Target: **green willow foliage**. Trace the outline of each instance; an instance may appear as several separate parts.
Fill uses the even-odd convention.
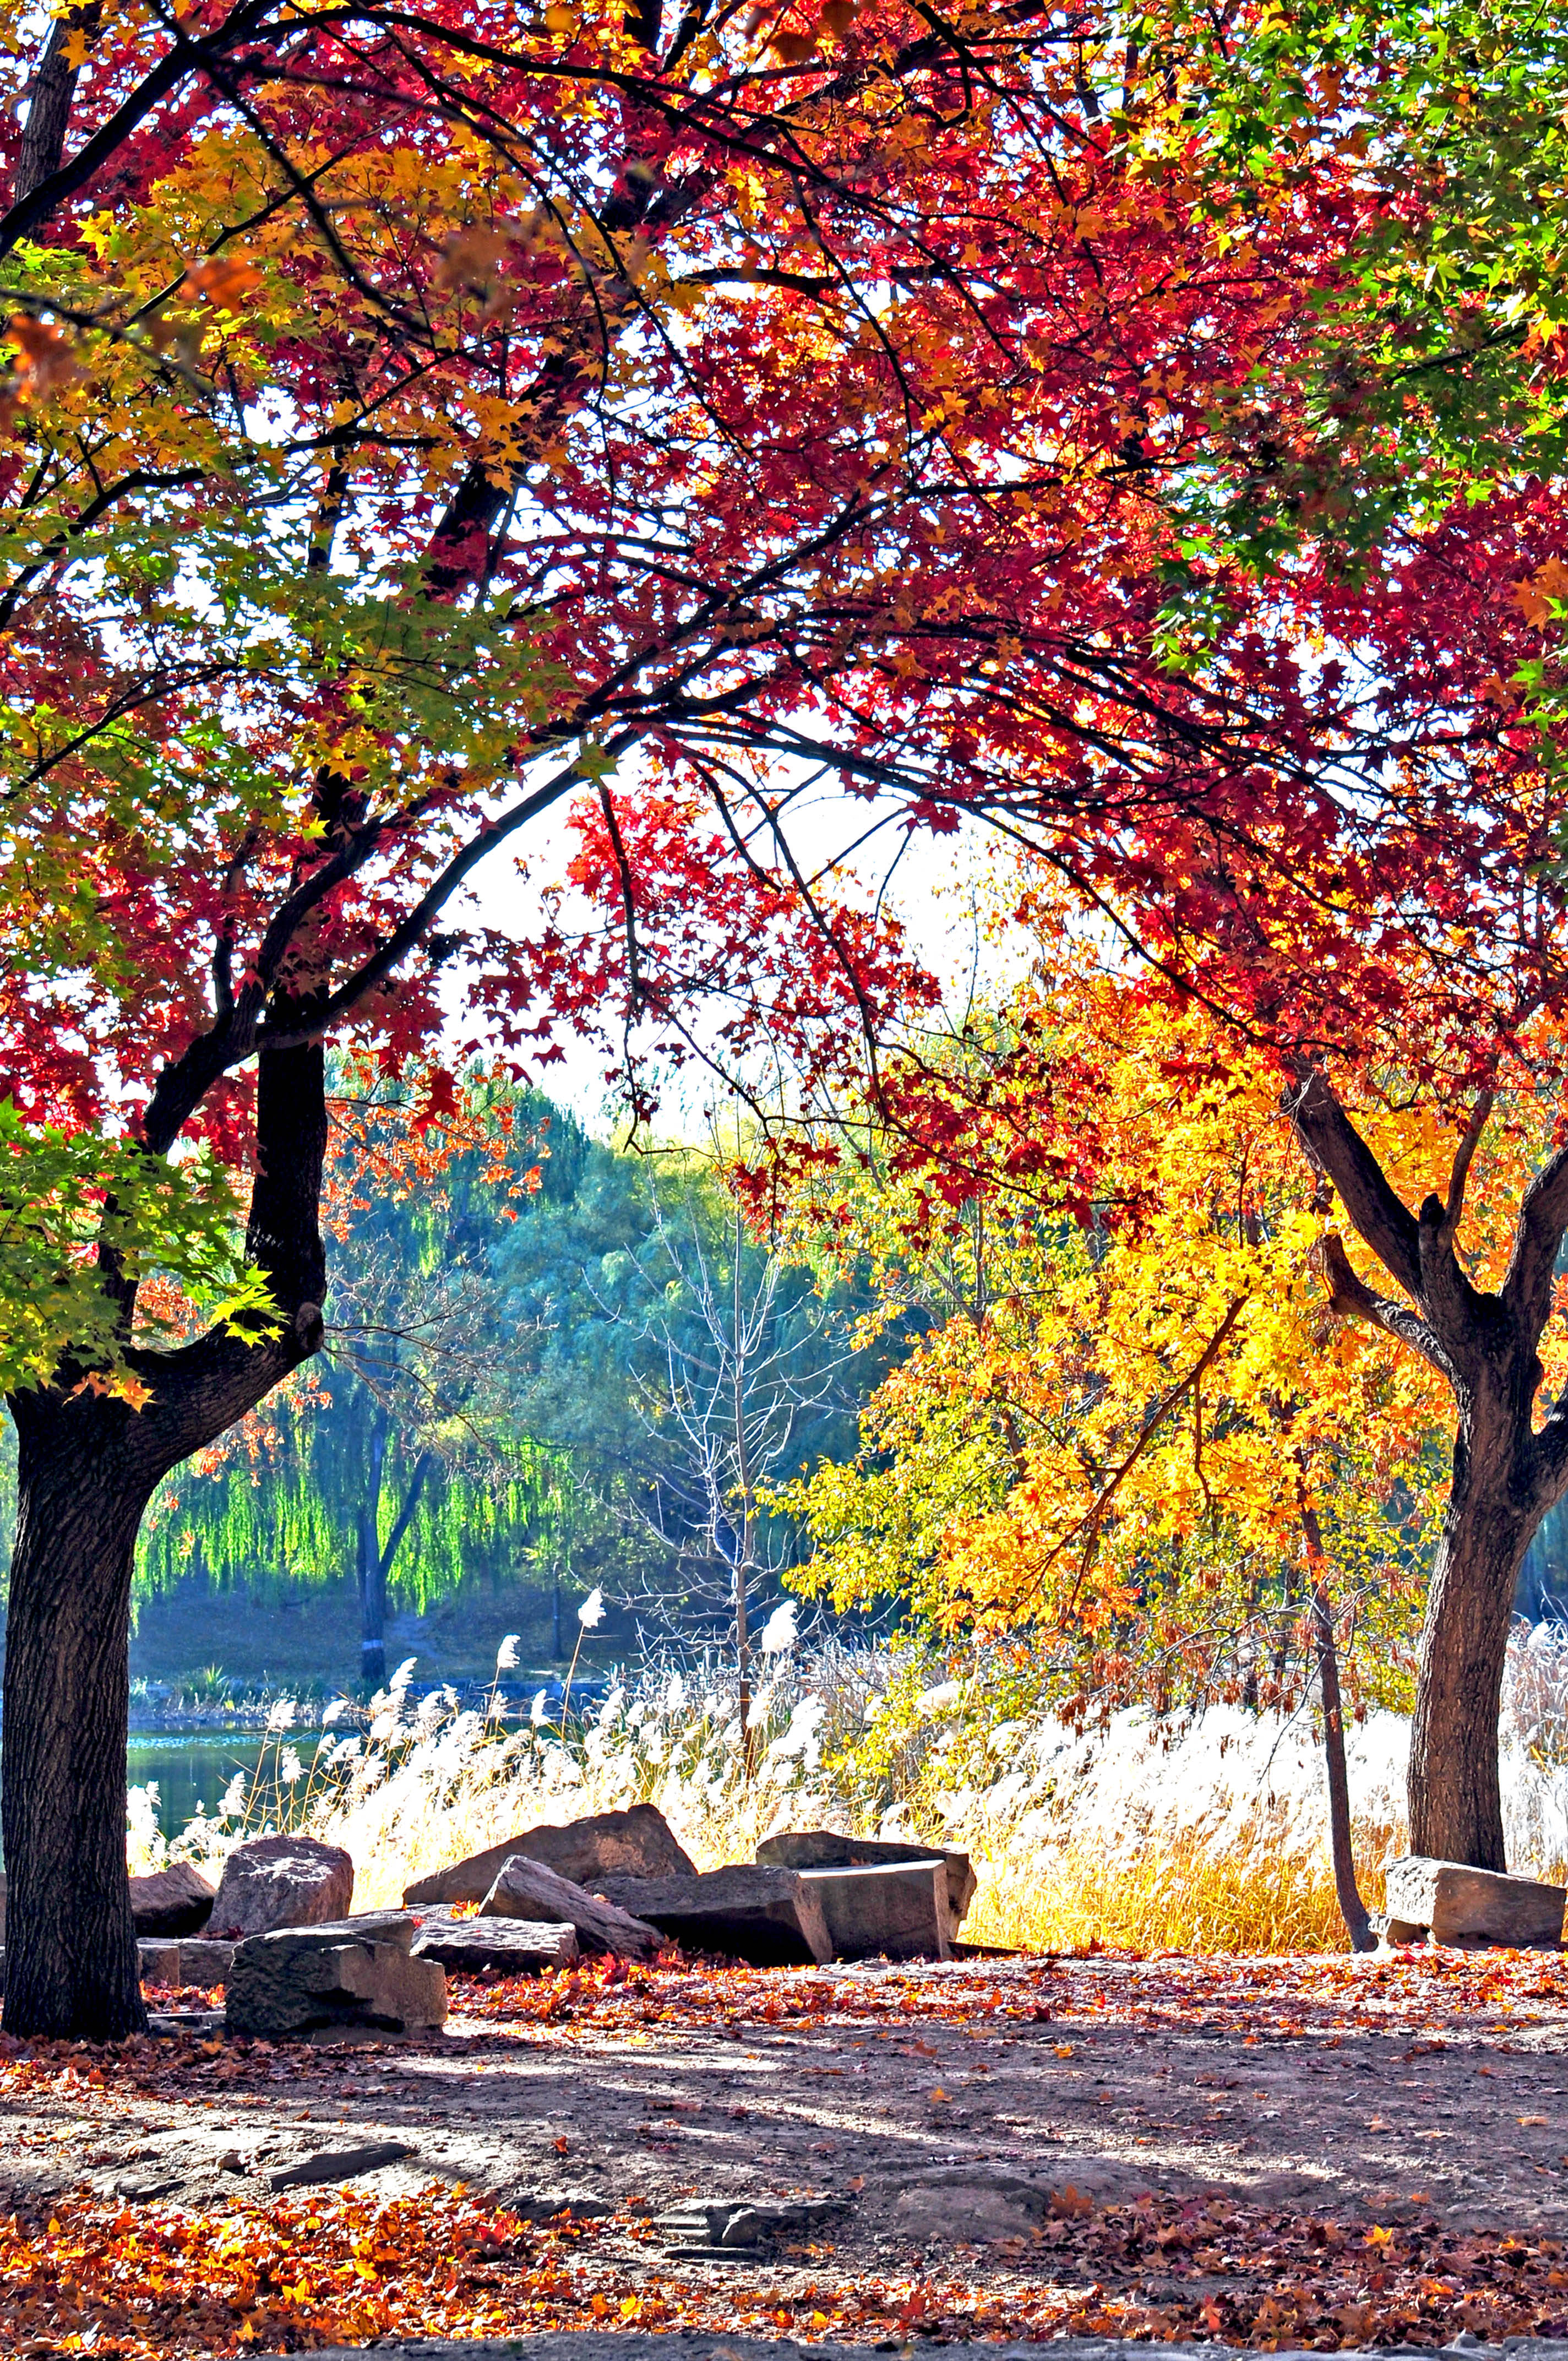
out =
[[[155,1502],[137,1553],[137,1592],[144,1599],[192,1576],[215,1590],[240,1587],[262,1600],[356,1578],[361,1518],[371,1500],[378,1550],[414,1496],[390,1575],[398,1601],[420,1611],[466,1584],[546,1583],[563,1565],[594,1578],[604,1559],[608,1522],[603,1496],[616,1487],[615,1442],[626,1427],[624,1356],[592,1336],[593,1288],[607,1257],[636,1249],[649,1228],[638,1160],[600,1146],[541,1096],[516,1106],[520,1166],[538,1156],[541,1183],[532,1195],[486,1174],[480,1156],[459,1157],[439,1182],[398,1193],[367,1184],[334,1249],[324,1356],[259,1414],[214,1467],[180,1470]]]
[[[734,1284],[735,1210],[707,1163],[695,1155],[639,1155],[593,1141],[572,1118],[535,1093],[512,1104],[519,1170],[538,1159],[538,1185],[530,1192],[490,1176],[480,1154],[457,1158],[437,1182],[401,1193],[367,1184],[334,1251],[324,1355],[259,1413],[214,1468],[181,1470],[155,1502],[137,1555],[137,1591],[144,1600],[192,1576],[214,1589],[242,1588],[261,1601],[355,1578],[407,1521],[385,1576],[396,1604],[421,1611],[466,1587],[554,1588],[570,1602],[598,1585],[654,1630],[689,1625],[700,1593],[722,1593],[727,1577],[696,1514],[692,1442],[671,1401],[672,1369],[698,1384],[714,1350],[704,1273],[724,1317]],[[791,1396],[790,1466],[853,1448],[860,1396],[880,1375],[894,1338],[837,1375],[839,1337],[871,1301],[850,1288],[825,1312],[809,1269],[790,1268],[769,1290],[768,1372],[746,1382]],[[751,1302],[768,1258],[765,1247],[742,1238],[742,1295]],[[793,1554],[794,1530],[774,1536],[770,1560]]]

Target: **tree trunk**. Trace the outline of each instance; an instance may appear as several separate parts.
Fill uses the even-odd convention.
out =
[[[1568,1390],[1560,1391],[1538,1420],[1536,1400],[1544,1375],[1538,1347],[1555,1308],[1555,1261],[1568,1226],[1568,1146],[1556,1147],[1525,1190],[1501,1286],[1483,1294],[1455,1249],[1470,1163],[1493,1111],[1492,1093],[1479,1092],[1455,1146],[1445,1197],[1429,1192],[1414,1213],[1403,1202],[1321,1074],[1302,1062],[1288,1109],[1299,1138],[1319,1177],[1318,1209],[1326,1213],[1336,1191],[1357,1232],[1399,1291],[1389,1295],[1355,1270],[1337,1234],[1327,1230],[1313,1247],[1312,1263],[1334,1315],[1365,1320],[1421,1356],[1452,1387],[1457,1411],[1451,1490],[1423,1622],[1408,1784],[1411,1850],[1501,1872],[1506,1865],[1497,1760],[1497,1721],[1508,1631],[1519,1567],[1539,1523],[1568,1489]]]
[[[1354,1869],[1347,1765],[1332,1608],[1326,1575],[1318,1570],[1323,1558],[1316,1512],[1308,1507],[1308,1544],[1317,1576],[1312,1592],[1311,1620],[1324,1730],[1325,1765],[1329,1795],[1331,1850],[1337,1899],[1354,1952],[1367,1952],[1376,1948],[1370,1917],[1360,1894]]]
[[[11,1573],[4,1691],[4,1841],[8,1877],[4,2026],[10,2036],[115,2039],[147,2028],[126,1873],[126,1819],[130,1595],[137,1528],[152,1488],[127,1445],[127,1428],[137,1414],[121,1402],[86,1396],[62,1402],[37,1400],[19,1410],[18,1511]]]
[[[378,1690],[386,1682],[385,1628],[386,1594],[385,1564],[378,1537],[378,1516],[386,1442],[385,1433],[378,1424],[372,1428],[368,1483],[359,1509],[357,1543],[357,1573],[361,1611],[361,1682],[368,1687]]]
[[[1513,1438],[1480,1406],[1464,1405],[1455,1444],[1451,1494],[1428,1597],[1421,1642],[1409,1774],[1409,1839],[1411,1852],[1503,1872],[1507,1868],[1497,1759],[1497,1724],[1508,1639],[1519,1572],[1540,1516],[1519,1505]]]
[[[148,1350],[129,1340],[124,1354],[129,1375],[146,1389],[140,1408],[75,1380],[92,1372],[62,1371],[58,1386],[19,1391],[8,1400],[18,1435],[18,1516],[7,1614],[4,1706],[3,1822],[7,1877],[5,2026],[9,2036],[108,2040],[145,2027],[126,1862],[129,1602],[137,1529],[161,1477],[234,1422],[321,1345],[324,1261],[317,1218],[326,1129],[322,1050],[312,1046],[263,1052],[258,1065],[255,1171],[247,1248],[268,1279],[278,1317],[275,1333],[258,1344],[223,1325],[174,1350]],[[109,1257],[101,1261],[104,1288],[130,1331],[136,1290]],[[180,1120],[163,1139],[148,1116],[151,1154],[173,1143]]]

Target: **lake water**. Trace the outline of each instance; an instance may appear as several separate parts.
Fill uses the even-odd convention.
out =
[[[215,1731],[209,1727],[187,1732],[165,1730],[130,1732],[127,1750],[127,1784],[140,1787],[155,1782],[159,1789],[159,1824],[164,1836],[177,1835],[195,1815],[199,1803],[211,1817],[236,1772],[252,1774],[264,1760],[269,1771],[275,1760],[275,1740],[259,1731]],[[321,1741],[319,1734],[301,1731],[286,1738],[308,1771]]]

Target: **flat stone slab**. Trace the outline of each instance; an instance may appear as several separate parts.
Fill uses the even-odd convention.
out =
[[[797,1872],[820,1904],[834,1959],[945,1960],[951,1957],[948,1867],[940,1857],[874,1865],[804,1869]]]
[[[447,1908],[437,1907],[410,1914],[416,1928],[411,1948],[416,1958],[430,1960],[445,1970],[477,1974],[492,1971],[511,1975],[534,1974],[572,1965],[581,1950],[575,1927],[568,1924],[500,1916],[454,1916]]]
[[[851,2202],[840,2196],[804,2199],[687,2200],[655,2218],[671,2257],[701,2257],[722,2260],[754,2258],[761,2248],[781,2237],[806,2237],[824,2228]]]
[[[521,1856],[541,1862],[570,1881],[597,1888],[603,1876],[662,1877],[696,1875],[695,1864],[678,1843],[663,1817],[652,1805],[639,1805],[626,1810],[590,1816],[564,1826],[542,1825],[415,1882],[404,1891],[404,1905],[482,1903],[509,1858]]]
[[[267,2180],[272,2191],[337,2183],[403,2160],[418,2152],[410,2143],[390,2139],[341,2148],[323,2150],[268,2173]]]
[[[575,2220],[606,2219],[616,2212],[615,2202],[589,2191],[557,2189],[539,2189],[509,2196],[506,2209],[526,2222],[547,2221],[564,2216]]]
[[[504,1864],[480,1906],[480,1920],[498,1918],[562,1924],[573,1928],[582,1949],[635,1960],[654,1960],[666,1943],[659,1928],[601,1898],[543,1863],[521,1855],[513,1855]]]
[[[688,1949],[743,1960],[757,1965],[826,1964],[834,1954],[818,1898],[800,1872],[783,1868],[738,1865],[688,1877],[603,1880],[602,1888],[607,1897]]]
[[[1390,1863],[1386,1872],[1386,1932],[1390,1942],[1411,1941],[1429,1930],[1435,1942],[1461,1946],[1493,1945],[1518,1948],[1555,1948],[1561,1945],[1568,1889],[1423,1856],[1407,1855]]]
[[[1047,2218],[1088,2215],[1109,2204],[1124,2204],[1150,2189],[1152,2177],[1146,2169],[1113,2158],[1081,2153],[1050,2158],[1038,2165],[1016,2168],[981,2161],[916,2168],[901,2182],[894,2211],[900,2229],[915,2238],[938,2237],[949,2241],[979,2241],[1026,2235]]]
[[[804,1869],[873,1866],[940,1859],[947,1864],[949,1907],[953,1927],[960,1924],[974,1896],[977,1881],[968,1851],[890,1839],[844,1836],[832,1830],[781,1831],[760,1841],[754,1855],[759,1864]]]

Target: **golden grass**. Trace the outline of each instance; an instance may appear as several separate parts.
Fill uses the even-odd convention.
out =
[[[966,1938],[1035,1951],[1080,1951],[1095,1941],[1113,1949],[1272,1954],[1343,1950],[1347,1939],[1329,1863],[1316,1846],[1303,1850],[1272,1840],[1266,1826],[1223,1842],[1201,1829],[1165,1833],[1139,1848],[1123,1847],[1113,1859],[1102,1845],[1032,1846],[1028,1855],[1007,1849],[975,1856],[979,1889],[963,1929]],[[1360,1831],[1357,1849],[1363,1900],[1376,1909],[1382,1902],[1381,1865],[1396,1849],[1387,1829]]]

